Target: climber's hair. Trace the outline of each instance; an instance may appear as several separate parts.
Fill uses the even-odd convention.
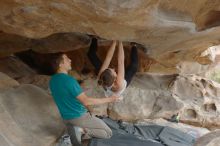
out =
[[[51,61],[52,71],[54,74],[57,73],[57,72],[59,68],[60,63],[63,61],[63,55],[66,53],[60,52],[58,53],[56,53],[52,54]]]
[[[106,69],[101,73],[98,81],[98,85],[104,86],[103,87],[105,90],[106,88],[107,87],[111,87],[113,84],[116,78],[112,73],[110,69],[108,68]]]

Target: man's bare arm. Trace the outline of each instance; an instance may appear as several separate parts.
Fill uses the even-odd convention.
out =
[[[118,100],[120,98],[115,96],[114,96],[102,98],[94,98],[87,96],[84,92],[82,93],[78,96],[77,97],[77,98],[82,104],[86,106],[91,105],[95,105],[107,103],[114,102]]]

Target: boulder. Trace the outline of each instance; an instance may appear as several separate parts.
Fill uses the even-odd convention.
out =
[[[201,64],[212,64],[215,57],[206,51],[211,47],[219,45],[220,21],[219,22],[220,9],[219,11],[220,2],[216,1],[202,0],[184,1],[180,3],[178,0],[162,0],[164,1],[152,0],[144,1],[140,0],[118,1],[115,0],[111,1],[86,1],[76,0],[72,1],[52,2],[49,0],[39,0],[36,2],[29,0],[24,1],[12,0],[9,2],[5,0],[0,1],[0,27],[2,32],[0,34],[0,56],[8,55],[17,52],[30,49],[43,53],[52,53],[60,51],[67,51],[87,47],[90,41],[85,34],[92,34],[108,40],[115,39],[130,42],[136,42],[142,44],[148,49],[147,54],[153,61],[149,60],[145,71],[165,73],[178,73],[182,71],[176,68],[183,61],[195,62]]]
[[[9,146],[7,145],[14,146],[25,146],[23,145],[30,146],[28,145],[35,146],[48,146],[54,144],[56,140],[61,134],[64,130],[64,126],[58,112],[53,100],[51,96],[48,95],[45,91],[38,87],[33,85],[27,84],[23,84],[16,88],[11,88],[0,93],[0,127],[1,134],[0,135],[0,145]]]
[[[1,72],[0,73],[0,90],[2,90],[14,87],[19,86],[19,83],[15,80],[11,78],[7,75]]]
[[[112,104],[112,103],[103,109],[103,107],[98,110],[99,107],[95,107],[98,115],[100,112],[108,115],[114,119],[128,121],[135,121],[143,119],[155,119],[159,118],[170,119],[172,115],[179,113],[181,122],[201,127],[205,127],[211,129],[215,129],[220,127],[219,122],[220,124],[219,105],[220,101],[219,96],[219,91],[220,85],[217,83],[206,78],[194,75],[167,75],[145,74],[138,74],[133,80],[130,85],[125,91],[123,95],[124,99],[122,101]],[[96,81],[86,81],[88,86],[88,94],[90,93],[98,97],[103,97],[103,92],[100,86],[94,85]]]
[[[213,131],[203,136],[197,140],[194,146],[218,146],[220,141],[220,130],[217,130]]]

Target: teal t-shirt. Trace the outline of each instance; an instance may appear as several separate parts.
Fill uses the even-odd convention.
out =
[[[77,99],[78,98],[76,97],[82,93],[82,90],[80,86],[76,80],[74,78],[67,74],[61,73],[57,73],[51,77],[49,84],[51,93],[58,108],[62,118],[65,120],[74,119],[74,118],[78,118],[87,112],[87,110],[83,104]]]

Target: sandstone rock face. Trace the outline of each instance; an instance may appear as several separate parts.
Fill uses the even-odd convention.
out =
[[[49,90],[49,84],[50,76],[44,75],[33,75],[31,76],[25,76],[17,80],[20,84],[32,84],[41,88],[45,90]]]
[[[18,79],[25,76],[31,76],[36,74],[37,73],[26,64],[16,57],[14,56],[7,56],[9,57],[0,58],[0,72],[2,72],[6,74],[12,78],[14,79]]]
[[[9,75],[0,73],[0,89],[5,91],[0,92],[0,143],[4,145],[16,145],[20,146],[33,144],[37,145],[51,145],[59,135],[63,128],[60,119],[53,102],[46,91],[32,85],[19,85],[13,78],[22,83],[30,83],[47,89],[48,76],[40,76],[14,56],[2,58],[15,53],[27,50],[42,53],[41,55],[26,54],[24,58],[29,57],[35,58],[30,63],[36,62],[36,67],[40,67],[47,72],[50,58],[47,53],[66,52],[72,60],[74,69],[79,72],[86,68],[92,68],[86,55],[91,39],[86,34],[93,34],[105,39],[99,41],[98,55],[103,60],[112,39],[124,41],[125,46],[126,66],[129,62],[129,52],[130,46],[128,42],[136,42],[144,45],[147,49],[147,55],[139,50],[139,71],[152,73],[173,74],[171,75],[139,74],[133,81],[124,94],[124,100],[117,103],[98,106],[91,106],[90,109],[94,114],[107,115],[114,119],[122,119],[128,121],[136,121],[146,119],[170,118],[174,114],[179,113],[181,122],[213,129],[220,127],[220,98],[219,92],[220,85],[205,78],[189,74],[197,74],[205,76],[208,70],[214,69],[220,60],[220,25],[220,1],[216,0],[173,0],[132,0],[122,1],[114,0],[94,1],[68,0],[59,1],[43,0],[1,0],[0,5],[0,71]],[[104,97],[102,89],[96,85],[94,79],[86,81],[82,86],[89,96]],[[206,144],[211,146],[219,143],[219,137]],[[116,66],[118,60],[114,57],[111,66]]]
[[[162,118],[160,117],[168,118],[171,116],[184,108],[184,103],[180,102],[181,101],[177,98],[179,97],[172,96],[172,92],[169,89],[173,81],[175,81],[177,75],[169,75],[165,76],[155,75],[147,75],[143,74],[136,78],[134,78],[132,85],[128,87],[126,91],[123,96],[124,100],[113,105],[112,106],[110,111],[110,115],[114,118],[119,119],[124,119],[130,121],[149,118]]]
[[[1,72],[0,73],[0,90],[3,90],[8,88],[13,87],[19,86],[19,83],[15,80],[11,78],[5,74]]]
[[[1,47],[0,52],[0,58],[5,57],[17,52],[23,51],[28,49],[29,39],[25,37],[20,36],[15,34],[8,34],[1,31],[0,32],[0,49]]]
[[[211,50],[209,47],[208,51],[203,52],[204,58],[200,57],[201,63],[197,62],[183,60],[178,63],[176,62],[170,67],[165,65],[165,66],[161,64],[161,63],[147,55],[140,49],[138,49],[138,56],[139,60],[138,71],[140,72],[144,72],[170,74],[176,73],[187,74],[197,74],[202,76],[206,76],[207,72],[216,68],[217,68],[219,60],[218,54],[219,48],[220,50],[219,46],[216,46],[216,48]],[[51,64],[53,62],[51,59],[53,55],[53,54],[38,53],[33,51],[27,51],[22,53],[18,53],[17,55],[28,61],[25,62],[29,63],[32,62],[35,66],[43,72],[50,72]],[[65,52],[67,54],[72,61],[72,68],[77,71],[80,72],[84,69],[86,68],[91,70],[95,69],[94,68],[91,64],[87,56],[88,48],[90,47],[87,47],[83,48],[71,51]],[[103,62],[105,58],[110,45],[111,45],[111,41],[107,40],[99,40],[98,43],[98,47],[97,54],[101,61]],[[128,42],[124,42],[125,58],[125,65],[128,65],[130,62],[130,54],[131,46]],[[117,68],[117,49],[110,64],[111,67]],[[50,47],[45,47],[45,53],[47,49],[49,49],[51,52]],[[60,49],[63,51],[65,51],[65,49]],[[199,60],[198,57],[197,60]]]
[[[51,97],[43,90],[33,85],[27,84],[23,84],[13,89],[14,85],[9,87],[0,93],[0,118],[2,119],[0,123],[1,137],[0,144],[7,145],[14,145],[18,146],[29,145],[37,146],[38,145],[47,146],[53,144],[63,131],[64,127],[58,112]],[[186,100],[182,97],[183,93],[174,87],[181,86],[178,84],[184,85],[184,83],[189,85],[189,81],[193,78],[187,77],[188,81],[181,81],[187,79],[177,75],[168,75],[164,76],[158,75],[143,75],[139,74],[133,81],[130,87],[127,89],[125,98],[121,103],[111,104],[107,104],[100,106],[95,106],[89,107],[94,114],[103,115],[110,115],[111,118],[135,121],[140,124],[156,124],[173,127],[189,134],[191,134],[197,138],[209,132],[207,129],[189,126],[179,123],[180,124],[171,123],[161,119],[159,121],[157,118],[161,117],[164,118],[170,117],[174,112],[180,112],[186,108],[188,108],[187,105],[191,103],[190,98]],[[81,85],[86,93],[91,96],[102,98],[104,97],[102,89],[96,85],[94,79],[87,80]],[[158,120],[145,120],[146,118],[155,118]],[[205,111],[213,108],[207,105]],[[212,111],[209,112],[211,119],[213,115]],[[192,76],[194,79],[201,80],[198,77]],[[177,95],[173,96],[169,92],[171,91]],[[137,95],[137,101],[132,98]],[[41,77],[43,76],[37,76],[40,82]],[[135,102],[130,102],[130,97]],[[182,119],[186,118],[183,115],[181,114]],[[208,86],[205,90],[209,90]],[[42,87],[42,84],[38,85]],[[157,98],[154,101],[153,98]],[[205,117],[206,115],[200,115]],[[212,95],[215,96],[214,92]]]
[[[220,101],[219,96],[219,91],[220,86],[219,84],[208,79],[193,75],[163,75],[143,74],[139,74],[134,79],[123,95],[124,99],[120,102],[108,105],[108,107],[99,109],[95,108],[94,112],[98,111],[97,114],[107,114],[114,119],[122,119],[128,121],[136,121],[142,119],[155,119],[160,118],[169,119],[173,114],[179,113],[181,122],[187,123],[192,125],[210,128],[210,129],[214,129],[220,127],[219,122],[220,124],[219,105]],[[91,94],[102,97],[103,96],[102,89],[94,85],[89,82],[89,86],[88,94],[92,93]],[[96,87],[95,89],[92,87]]]
[[[166,31],[166,28],[177,31],[177,33],[181,33],[181,27],[189,31],[198,30],[202,30],[219,25],[219,20],[217,19],[219,15],[219,1],[214,1],[202,0],[203,1],[193,0],[192,2],[184,1],[180,4],[177,0],[154,1],[156,0],[144,1],[140,0],[136,1],[135,0],[123,1],[81,1],[77,0],[71,1],[67,0],[62,2],[40,1],[37,2],[29,0],[23,1],[19,1],[11,0],[10,2],[6,1],[1,1],[1,11],[4,12],[0,15],[2,19],[1,24],[2,30],[7,32],[14,33],[30,37],[39,37],[46,36],[58,32],[67,32],[74,31],[87,32],[99,34],[105,34],[106,37],[116,37],[118,34],[111,31],[107,32],[106,29],[116,30],[120,32],[120,34],[131,34],[130,38],[136,34],[140,34],[147,30],[147,28],[151,28],[155,30],[159,26],[165,26],[162,30]],[[135,34],[135,27],[139,28]],[[125,37],[125,35],[121,35],[120,37]]]
[[[65,52],[75,50],[82,48],[88,47],[88,46],[90,43],[90,37],[84,34],[78,33],[58,33],[60,34],[55,34],[48,37],[37,40],[32,40],[32,43],[30,44],[30,48],[35,51],[41,53],[50,53],[61,52]]]
[[[44,73],[51,73],[51,67],[53,62],[52,57],[53,59],[53,53],[41,53],[33,51],[24,51],[26,52],[17,53],[17,57],[18,56],[27,63],[29,64],[32,63],[32,65]],[[65,52],[72,61],[72,69],[78,71],[76,72],[80,72],[84,69],[94,70],[94,68],[89,59],[87,55],[88,50],[89,46],[81,49],[77,49],[72,51]],[[153,66],[157,65],[157,62],[151,58],[148,57],[143,51],[138,49],[138,53],[139,63],[138,69],[140,72],[144,72],[149,71],[149,69]],[[106,40],[99,40],[98,43],[97,55],[102,62],[103,62],[105,58],[112,41]],[[131,47],[129,43],[125,42],[124,44],[125,56],[125,63],[127,66],[130,62],[130,57]],[[118,60],[117,59],[117,49],[115,52],[112,60],[110,66],[115,68],[117,69]],[[60,51],[65,51],[65,50],[61,48]],[[65,44],[63,47],[65,48]],[[47,48],[46,46],[45,51]]]
[[[172,91],[173,95],[178,97],[181,100],[186,103],[185,106],[184,110],[182,112],[182,121],[185,122],[189,122],[189,123],[206,127],[212,128],[216,126],[219,127],[219,110],[220,97],[219,99],[220,93],[220,84],[217,83],[198,76],[190,75],[186,76],[181,76],[177,78],[172,87]]]
[[[89,36],[84,34],[78,33],[60,33],[51,35],[45,38],[39,39],[33,39],[13,34],[9,34],[2,32],[0,32],[0,57],[4,57],[12,54],[15,53],[27,50],[33,50],[39,53],[43,53],[43,54],[47,53],[64,52],[70,51],[86,47],[90,44],[90,40]]]
[[[219,19],[220,14],[220,1],[200,0],[195,0],[191,1],[183,0],[181,3],[177,0],[162,0],[164,1],[150,0],[146,1],[140,0],[118,1],[115,0],[111,1],[93,1],[67,0],[60,2],[52,2],[48,0],[41,0],[37,1],[27,0],[23,1],[19,0],[12,0],[8,1],[4,0],[0,2],[1,19],[0,23],[1,37],[0,42],[2,55],[24,50],[31,49],[41,52],[52,52],[72,50],[82,47],[88,46],[88,38],[80,35],[71,34],[73,32],[77,32],[97,35],[103,38],[110,39],[117,39],[125,41],[134,41],[145,45],[148,49],[148,55],[157,63],[146,70],[152,72],[174,73],[181,72],[176,68],[183,60],[191,62],[195,62],[201,64],[209,64],[214,61],[202,52],[215,45],[219,45],[220,22]],[[29,38],[44,38],[37,40],[33,40]],[[65,33],[71,32],[69,35]],[[4,54],[2,50],[6,50]]]
[[[60,136],[64,129],[64,125],[62,123],[61,119],[54,103],[51,96],[50,96],[43,90],[33,85],[24,84],[16,88],[10,88],[0,93],[0,132],[1,130],[0,139],[0,145],[9,146],[25,146],[23,145],[30,146],[48,146],[54,144],[58,136]]]
[[[218,63],[216,66],[208,70],[205,74],[206,77],[210,79],[215,81],[220,82],[220,66]]]
[[[215,130],[217,131],[214,131],[203,136],[204,137],[199,138],[195,144],[195,146],[218,146],[220,141],[220,130]]]

